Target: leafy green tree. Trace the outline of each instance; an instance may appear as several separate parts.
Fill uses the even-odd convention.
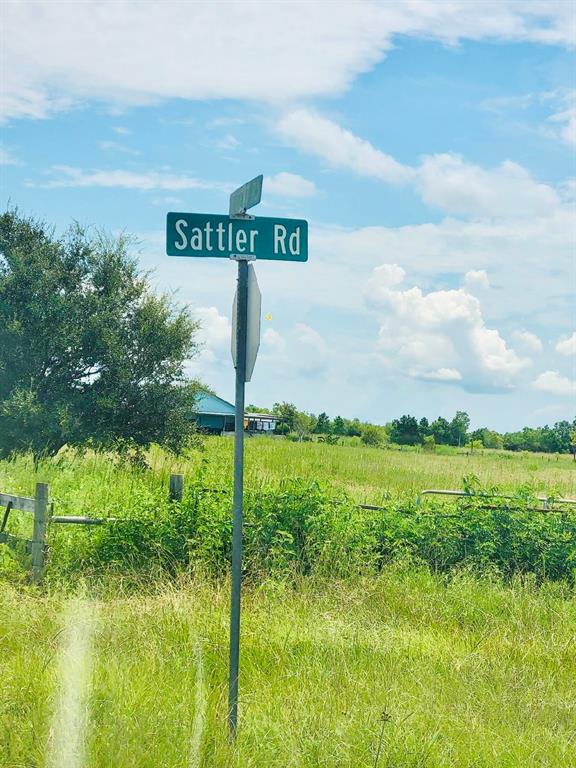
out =
[[[426,452],[434,452],[436,448],[435,440],[433,435],[425,435],[422,439],[423,449]]]
[[[184,362],[196,351],[195,334],[197,326],[185,309],[176,310],[166,296],[154,295],[129,250],[130,242],[124,237],[113,239],[101,234],[91,235],[76,225],[62,238],[56,238],[44,223],[20,216],[16,210],[9,210],[0,216],[0,456],[31,449],[35,456],[55,454],[63,445],[90,445],[97,449],[132,446],[141,449],[155,442],[179,451],[189,438],[193,429],[191,419],[197,387],[185,379]]]
[[[317,419],[314,431],[319,434],[327,434],[331,433],[332,425],[330,420],[328,416],[325,412],[321,412],[317,418]]]
[[[275,403],[273,406],[272,413],[280,418],[283,425],[285,425],[288,431],[292,432],[296,431],[296,423],[299,413],[295,405],[291,403],[284,402],[280,403]]]
[[[552,430],[554,437],[554,450],[557,452],[569,452],[571,444],[571,435],[573,426],[568,421],[564,420],[554,424]]]
[[[430,435],[430,427],[427,417],[422,417],[418,425],[418,430],[421,442],[424,442],[424,438]]]
[[[361,439],[364,444],[368,446],[375,447],[382,445],[385,440],[385,434],[383,428],[376,425],[368,424],[363,424],[361,434]]]
[[[481,440],[485,448],[494,449],[499,449],[503,448],[503,439],[501,435],[497,432],[492,430],[485,429],[484,434]]]
[[[448,445],[451,443],[452,434],[450,425],[448,421],[442,417],[438,417],[430,426],[431,433],[434,437],[437,444]]]
[[[455,445],[465,445],[467,440],[467,433],[470,426],[470,417],[465,411],[457,411],[450,424],[450,444]]]
[[[342,436],[347,434],[346,425],[344,419],[340,416],[336,416],[333,422],[332,427],[333,434],[337,435]]]
[[[419,425],[415,417],[408,415],[404,415],[397,419],[393,420],[389,437],[392,442],[401,445],[417,445],[420,441]]]
[[[356,418],[350,420],[346,419],[345,422],[348,436],[361,436],[362,427],[361,422]]]
[[[298,412],[294,424],[294,430],[298,436],[300,442],[302,441],[313,431],[316,424],[316,419],[314,415],[303,412]]]
[[[246,413],[253,413],[268,414],[272,415],[272,411],[270,409],[258,406],[253,404],[249,404],[245,409]]]

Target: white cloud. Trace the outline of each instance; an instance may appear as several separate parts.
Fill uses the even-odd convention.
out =
[[[462,375],[457,369],[451,368],[440,368],[436,370],[423,373],[419,373],[416,369],[412,373],[413,377],[427,380],[452,382],[462,380]]]
[[[11,151],[4,148],[0,147],[0,165],[18,165],[21,163],[14,156]]]
[[[317,194],[317,189],[315,183],[299,175],[287,172],[279,172],[278,174],[265,178],[264,183],[264,193],[279,196],[293,198],[306,198],[311,197]]]
[[[262,339],[263,347],[271,351],[284,353],[286,346],[284,338],[275,330],[271,328],[265,330]]]
[[[263,363],[269,368],[283,371],[283,377],[295,377],[314,378],[326,373],[330,363],[330,355],[328,346],[322,335],[310,326],[303,323],[298,323],[285,334],[281,334],[273,329],[267,329],[263,338]]]
[[[227,134],[215,142],[215,146],[219,149],[225,151],[234,151],[240,146],[240,142],[233,134]]]
[[[464,281],[465,286],[470,290],[477,288],[481,288],[486,289],[490,287],[490,282],[486,270],[483,269],[479,270],[470,270],[465,274]]]
[[[226,346],[230,347],[231,339],[231,324],[228,318],[220,313],[216,307],[212,306],[210,307],[199,307],[194,310],[194,314],[201,324],[201,328],[199,334],[199,341],[211,349],[221,349]]]
[[[462,157],[452,154],[439,154],[425,158],[418,170],[416,185],[423,199],[427,204],[450,213],[479,217],[491,217],[506,218],[519,216],[528,217],[547,214],[559,204],[558,195],[551,187],[535,182],[525,168],[510,161],[506,161],[496,168],[488,170],[464,161]]]
[[[534,303],[534,295],[541,296],[544,303],[547,296],[570,295],[570,287],[565,277],[573,272],[573,235],[576,224],[574,212],[568,205],[562,205],[548,216],[519,219],[484,221],[465,221],[447,218],[439,222],[395,227],[372,226],[353,229],[333,227],[311,227],[310,250],[334,270],[337,265],[349,268],[348,303],[356,294],[351,285],[359,284],[362,269],[373,268],[382,261],[383,254],[393,254],[398,263],[413,271],[433,275],[443,272],[458,272],[475,269],[479,263],[485,265],[492,282],[499,286],[499,302],[502,310],[508,311],[512,308],[528,315],[538,310]],[[553,307],[545,309],[549,315]]]
[[[197,334],[197,340],[199,344],[198,354],[190,361],[189,368],[192,375],[210,383],[218,379],[222,371],[232,369],[231,350],[231,324],[228,317],[221,314],[215,306],[199,307],[194,310],[194,317],[200,321],[200,328]]]
[[[277,131],[291,145],[325,160],[332,166],[347,169],[358,175],[376,178],[386,183],[397,184],[412,184],[426,204],[456,215],[500,218],[541,216],[553,211],[559,204],[558,194],[549,186],[536,182],[525,168],[508,160],[495,168],[487,170],[465,161],[461,156],[449,153],[438,154],[424,157],[420,165],[415,167],[403,165],[368,142],[328,119],[310,110],[301,109],[282,116],[277,125]]]
[[[455,44],[459,39],[531,41],[555,45],[573,44],[574,32],[569,3],[529,0],[519,3],[514,0],[400,0],[394,3],[360,0],[350,3],[312,0],[295,8],[292,2],[257,3],[227,2],[224,14],[221,3],[140,3],[85,0],[74,3],[5,3],[3,9],[3,112],[6,117],[45,117],[72,104],[95,100],[124,105],[150,104],[162,99],[252,99],[276,102],[344,92],[359,74],[370,70],[393,44],[395,35],[410,35]]]
[[[285,115],[278,123],[277,130],[288,142],[307,152],[320,156],[332,166],[351,170],[359,175],[377,178],[388,183],[404,183],[410,180],[413,172],[410,168],[399,163],[395,159],[375,148],[368,142],[356,136],[333,122],[312,111],[301,109]]]
[[[98,142],[98,146],[101,150],[106,151],[118,152],[124,154],[135,156],[142,154],[139,151],[115,141],[106,140],[102,140]]]
[[[380,317],[379,347],[385,358],[411,377],[443,381],[460,382],[463,387],[471,391],[486,391],[511,388],[517,376],[530,362],[508,347],[498,331],[487,327],[484,320],[479,300],[464,289],[435,291],[425,294],[418,286],[404,290],[398,287],[404,278],[404,271],[396,264],[386,264],[376,268],[366,286],[365,294],[368,304],[378,312]]]
[[[272,328],[267,328],[262,336],[262,343],[257,363],[258,370],[281,370],[283,377],[317,377],[326,372],[331,358],[326,340],[314,329],[305,323],[298,323],[285,333],[281,333]],[[232,331],[230,319],[214,306],[194,308],[194,315],[200,322],[201,326],[197,336],[200,347],[199,354],[191,361],[190,368],[191,373],[209,382],[214,382],[225,372],[232,376],[231,347],[231,335]]]
[[[535,388],[548,393],[560,396],[576,396],[576,382],[561,375],[559,372],[550,370],[541,374],[534,380],[533,385]]]
[[[553,132],[565,143],[572,146],[576,145],[576,90],[570,90],[562,93],[552,92],[549,97],[558,98],[558,104],[557,111],[548,118],[548,122],[554,124],[558,128]]]
[[[51,167],[56,177],[44,183],[36,183],[28,182],[27,186],[36,186],[46,188],[83,187],[120,188],[142,190],[161,190],[216,189],[228,192],[235,187],[231,184],[200,180],[193,177],[163,172],[134,172],[120,169],[87,171],[83,169],[61,165]]]
[[[511,334],[515,341],[526,349],[532,352],[541,352],[543,348],[540,338],[531,332],[524,330],[516,330]]]
[[[245,124],[245,119],[237,117],[221,117],[210,120],[205,126],[209,129],[221,128],[225,127],[236,126]]]
[[[559,340],[555,347],[556,351],[564,355],[576,355],[576,331],[572,335],[567,338]]]

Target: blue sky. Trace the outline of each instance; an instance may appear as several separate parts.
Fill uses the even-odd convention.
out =
[[[191,306],[202,323],[202,350],[188,368],[227,398],[233,397],[233,371],[230,358],[230,317],[236,266],[224,260],[171,259],[164,254],[164,224],[167,211],[226,212],[231,189],[261,172],[265,177],[260,215],[302,217],[310,221],[310,258],[308,264],[260,262],[256,266],[263,299],[262,344],[247,399],[262,406],[288,399],[304,409],[384,422],[406,412],[431,418],[467,409],[474,425],[504,430],[574,418],[576,342],[575,189],[576,102],[573,53],[576,19],[571,2],[458,1],[219,3],[107,3],[86,1],[75,3],[8,3],[3,7],[1,173],[3,199],[64,229],[72,220],[136,235],[142,267],[153,270],[153,284]]]

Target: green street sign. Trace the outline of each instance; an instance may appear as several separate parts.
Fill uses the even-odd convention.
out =
[[[169,212],[167,216],[166,229],[166,253],[170,256],[193,257],[212,257],[229,258],[233,256],[269,260],[304,262],[308,260],[308,224],[306,220],[262,217],[247,219],[236,219],[225,215]]]
[[[233,192],[230,197],[230,202],[229,215],[234,216],[245,213],[247,209],[251,208],[260,203],[262,194],[263,175],[261,174],[243,185]]]

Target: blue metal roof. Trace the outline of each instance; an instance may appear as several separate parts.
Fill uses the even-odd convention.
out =
[[[235,412],[235,407],[230,403],[215,395],[208,393],[202,393],[197,397],[195,411],[198,414],[207,414],[230,415],[234,416]]]

